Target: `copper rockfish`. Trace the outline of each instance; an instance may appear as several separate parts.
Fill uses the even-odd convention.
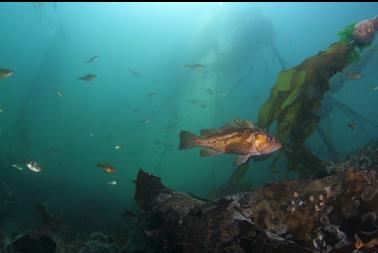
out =
[[[243,164],[252,156],[257,156],[271,153],[281,148],[282,146],[276,138],[261,130],[256,128],[251,121],[237,119],[227,123],[220,128],[216,129],[202,129],[199,136],[196,135],[184,130],[180,131],[180,143],[179,148],[180,150],[198,147],[203,147],[200,152],[200,156],[204,157],[227,153],[237,154],[238,155],[235,161],[236,166]]]

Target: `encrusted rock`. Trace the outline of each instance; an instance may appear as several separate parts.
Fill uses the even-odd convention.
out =
[[[277,246],[285,252],[306,252],[310,251],[329,252],[340,250],[349,247],[353,252],[355,240],[354,235],[358,234],[361,242],[373,244],[375,229],[366,227],[366,221],[372,221],[378,211],[377,198],[363,198],[366,194],[371,192],[372,183],[377,181],[376,172],[352,169],[344,171],[339,174],[316,180],[289,180],[267,185],[252,191],[230,196],[213,203],[195,199],[186,194],[177,192],[161,184],[160,179],[140,171],[137,180],[136,200],[144,212],[146,218],[155,216],[154,220],[148,219],[147,223],[154,224],[153,228],[157,233],[157,238],[150,238],[149,244],[160,249],[175,250],[179,252],[230,252],[237,253],[252,252],[257,248],[261,248],[260,252],[280,252]],[[159,197],[160,191],[177,197],[166,198],[162,203]],[[143,189],[149,189],[153,194],[148,196],[148,203],[143,194],[139,194]],[[187,211],[188,206],[191,210]]]

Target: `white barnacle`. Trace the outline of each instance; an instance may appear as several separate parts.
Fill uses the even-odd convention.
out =
[[[249,217],[251,215],[251,211],[249,209],[245,209],[244,211],[243,209],[243,214],[247,217]]]
[[[329,225],[330,224],[330,220],[329,220],[328,216],[327,216],[323,214],[323,215],[320,216],[320,222],[325,225]]]
[[[330,214],[333,210],[333,207],[329,205],[325,206],[323,208],[323,213],[326,215]]]
[[[233,218],[234,220],[238,220],[247,221],[251,223],[251,220],[245,216],[241,213],[237,211],[236,211],[234,212],[233,213]]]
[[[324,189],[326,193],[326,197],[328,198],[332,195],[331,191],[331,187],[330,186],[326,186],[325,188],[324,186]]]
[[[167,200],[173,196],[170,194],[162,193],[158,195],[158,202],[163,202]]]
[[[281,237],[276,234],[270,232],[266,230],[265,231],[266,234],[269,238],[280,241],[284,241],[285,239]]]

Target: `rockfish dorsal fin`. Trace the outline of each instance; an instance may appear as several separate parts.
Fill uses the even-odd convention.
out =
[[[236,119],[235,119],[223,125],[221,128],[227,130],[233,130],[243,128],[248,128],[253,129],[255,128],[253,122],[248,120]]]
[[[202,136],[207,137],[218,134],[222,133],[222,129],[201,129],[200,134]]]

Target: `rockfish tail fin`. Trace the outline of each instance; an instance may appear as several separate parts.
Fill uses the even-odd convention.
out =
[[[180,132],[180,143],[179,148],[180,150],[193,148],[197,146],[198,145],[197,141],[201,138],[197,136],[188,131],[183,130],[181,131]]]

